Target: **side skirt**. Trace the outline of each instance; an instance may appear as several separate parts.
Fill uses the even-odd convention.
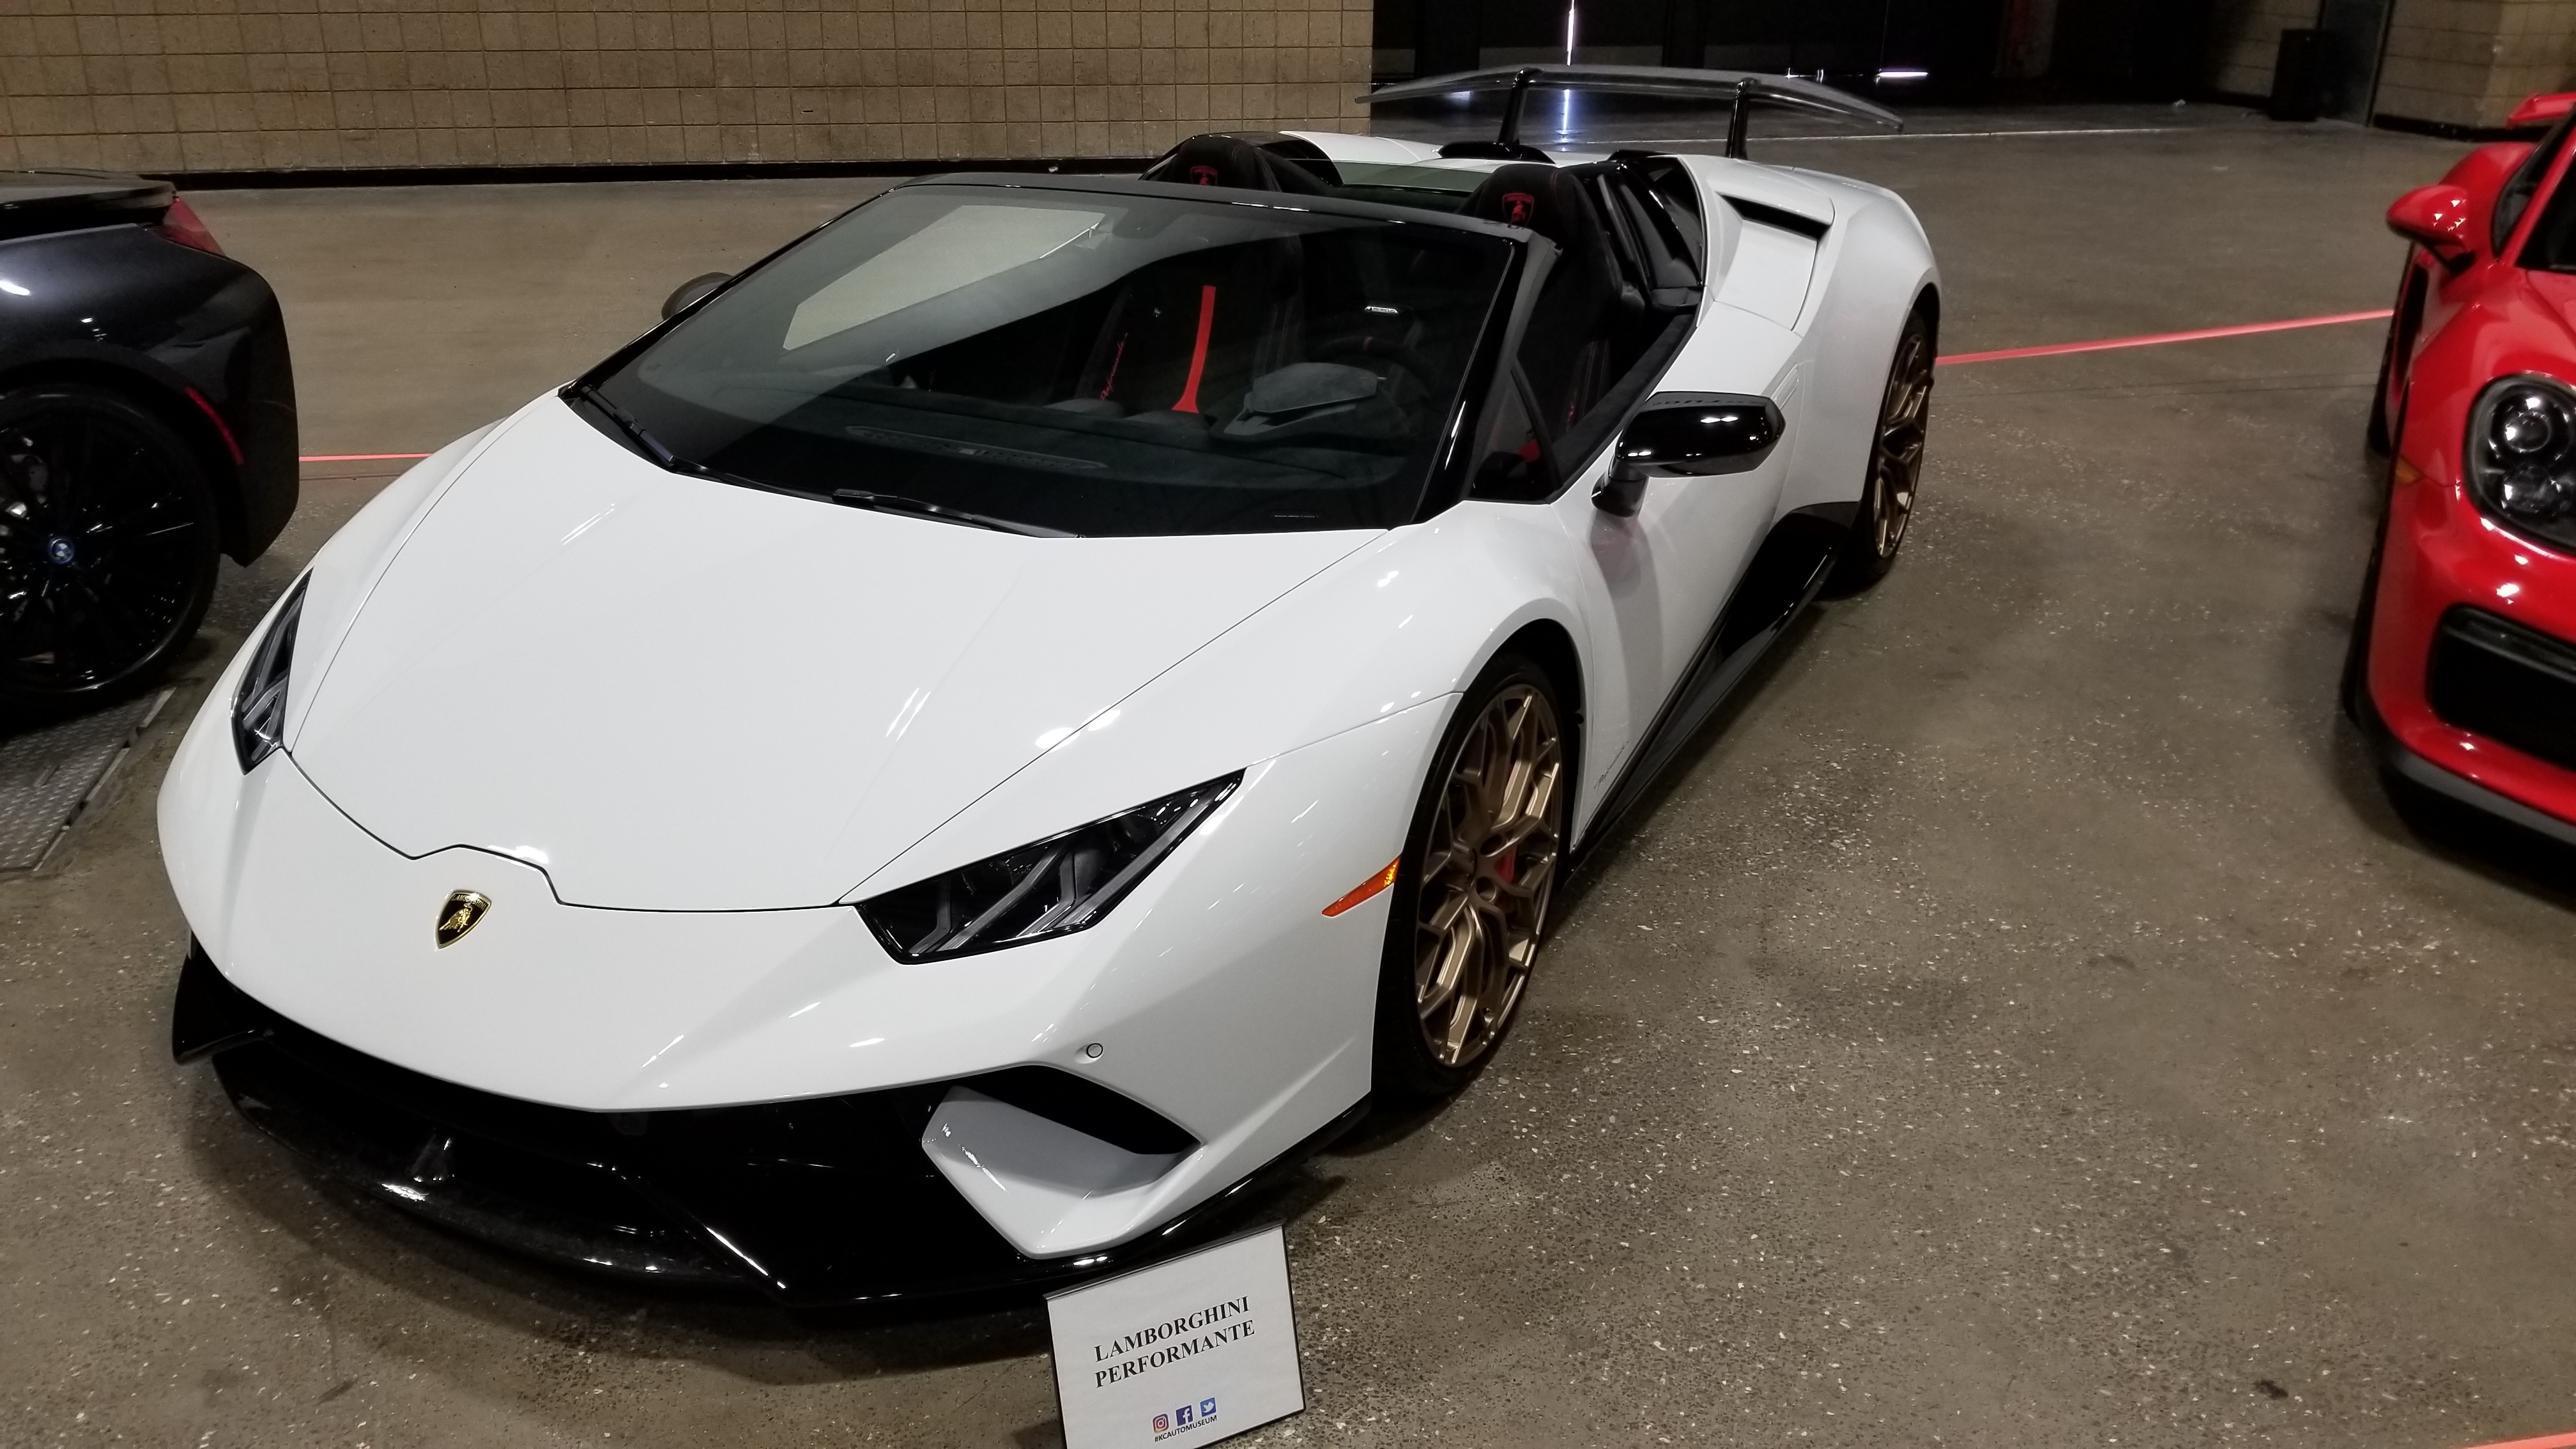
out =
[[[1659,710],[1640,747],[1609,788],[1603,805],[1576,851],[1578,865],[1594,844],[1604,839],[1638,803],[1805,606],[1820,593],[1857,510],[1857,502],[1812,505],[1789,513],[1774,525],[1682,677]]]

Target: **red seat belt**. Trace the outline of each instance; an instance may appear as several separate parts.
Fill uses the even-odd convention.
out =
[[[1185,387],[1181,395],[1172,405],[1172,410],[1179,412],[1199,412],[1198,393],[1208,355],[1218,288],[1212,284],[1203,285],[1193,353]]]

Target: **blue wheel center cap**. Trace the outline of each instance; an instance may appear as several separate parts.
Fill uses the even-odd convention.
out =
[[[54,537],[47,542],[46,549],[47,557],[58,566],[69,566],[76,561],[77,551],[72,541],[64,537]]]

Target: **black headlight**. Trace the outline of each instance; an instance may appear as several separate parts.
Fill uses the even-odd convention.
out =
[[[235,696],[231,727],[238,759],[245,774],[281,747],[290,670],[301,607],[305,596],[306,580],[299,579],[277,610],[266,633],[258,642]]]
[[[1077,932],[1099,921],[1237,787],[1243,777],[1240,771],[1113,816],[864,901],[857,910],[890,952],[904,961],[923,961],[971,954]]]
[[[2482,394],[2473,411],[2464,450],[2471,493],[2486,510],[2509,526],[2559,546],[2576,549],[2576,391],[2555,380],[2534,374],[2499,379]]]

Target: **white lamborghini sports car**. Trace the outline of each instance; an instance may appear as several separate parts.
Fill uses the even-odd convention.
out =
[[[643,1280],[746,1284],[798,1304],[1058,1283],[1163,1252],[1254,1200],[1233,1195],[1347,1126],[1367,1102],[1455,1092],[1489,1059],[1534,980],[1553,891],[1811,598],[1883,575],[1904,535],[1922,454],[1939,293],[1917,219],[1887,190],[1730,156],[1545,153],[1516,135],[1527,91],[1581,86],[1733,101],[1802,106],[1892,122],[1879,108],[1816,85],[1724,73],[1538,68],[1442,78],[1378,95],[1507,90],[1502,137],[1447,145],[1323,133],[1198,136],[1136,178],[946,175],[895,186],[734,277],[683,287],[663,323],[580,378],[417,464],[332,538],[232,663],[180,746],[158,807],[168,873],[195,937],[175,1003],[174,1050],[211,1063],[243,1114],[335,1175],[405,1210],[520,1251]]]

